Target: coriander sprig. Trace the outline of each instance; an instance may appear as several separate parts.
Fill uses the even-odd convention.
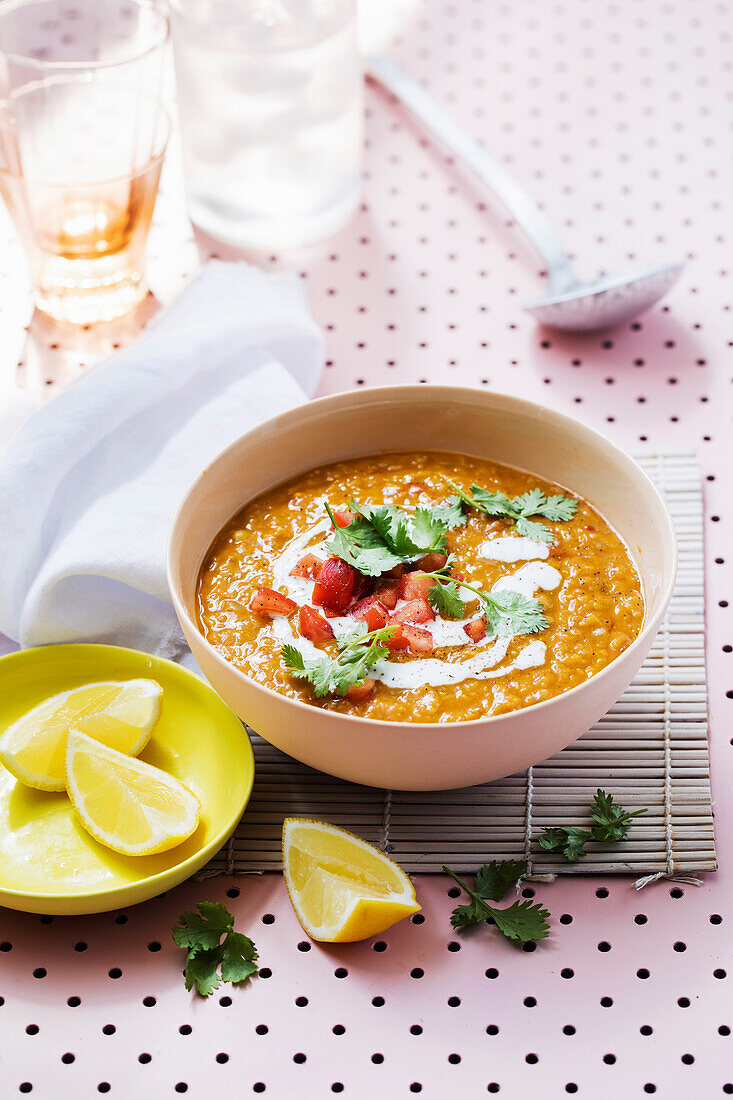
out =
[[[507,908],[498,908],[487,903],[502,900],[509,888],[519,880],[526,871],[526,861],[505,860],[484,865],[476,872],[473,889],[447,866],[442,868],[468,895],[471,900],[469,904],[457,906],[451,914],[451,923],[454,928],[463,928],[487,921],[496,925],[497,929],[508,939],[523,942],[545,938],[550,932],[547,920],[551,914],[539,903],[517,901]]]
[[[461,589],[468,589],[478,598],[484,613],[489,633],[501,635],[535,633],[546,629],[549,625],[539,601],[509,589],[495,595],[489,595],[471,584],[451,579],[446,567],[442,570],[424,574],[435,579],[437,583],[428,590],[428,600],[431,606],[440,613],[454,618],[462,618],[465,613],[465,603],[461,597]]]
[[[177,945],[187,950],[186,963],[184,973],[186,990],[196,987],[196,992],[202,996],[209,996],[223,981],[238,984],[257,973],[258,952],[252,940],[242,933],[234,931],[234,919],[223,904],[216,902],[202,902],[197,905],[198,912],[186,911],[179,918],[179,924],[172,928],[172,938]]]
[[[286,669],[294,676],[308,681],[319,698],[330,694],[345,695],[349,688],[362,683],[371,667],[390,652],[383,643],[395,634],[396,626],[388,626],[366,633],[355,633],[337,640],[341,652],[335,659],[324,655],[311,659],[306,659],[298,648],[290,645],[283,646],[281,653]]]
[[[470,496],[448,478],[450,486],[456,491],[461,506],[479,510],[493,517],[505,519],[515,526],[520,535],[549,545],[555,541],[552,532],[543,524],[533,521],[528,517],[538,515],[553,521],[568,521],[575,515],[578,501],[560,494],[548,496],[537,487],[519,496],[512,498],[501,492],[489,491],[475,484],[471,486]],[[457,499],[452,496],[446,506]]]
[[[608,794],[599,788],[596,792],[590,811],[593,824],[589,831],[570,826],[549,827],[538,839],[539,846],[545,851],[562,853],[569,862],[576,862],[586,854],[584,845],[592,840],[604,843],[616,843],[626,839],[632,819],[648,811],[646,807],[633,811],[627,811]]]
[[[328,549],[363,574],[369,576],[378,576],[400,565],[412,562],[428,553],[445,550],[449,516],[443,511],[419,507],[411,514],[390,504],[375,506],[360,504],[352,498],[349,502],[350,508],[356,513],[350,524],[344,527],[337,526],[331,507],[326,503],[325,508],[334,526],[334,532],[326,545]]]

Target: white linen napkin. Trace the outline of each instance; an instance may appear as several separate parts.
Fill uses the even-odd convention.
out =
[[[0,455],[0,630],[23,646],[72,641],[101,641],[129,646],[176,659],[187,653],[168,595],[165,572],[165,547],[170,523],[178,504],[194,477],[228,444],[257,423],[304,401],[316,388],[323,361],[323,336],[311,316],[295,276],[268,275],[243,263],[211,263],[133,344],[78,380],[27,420]]]

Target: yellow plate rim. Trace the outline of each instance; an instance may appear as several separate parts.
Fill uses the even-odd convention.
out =
[[[112,886],[102,890],[78,890],[55,893],[11,890],[4,888],[0,871],[0,905],[11,909],[56,915],[81,915],[121,908],[147,900],[191,878],[226,841],[238,823],[251,797],[255,775],[255,761],[251,740],[244,724],[206,681],[173,661],[128,647],[91,643],[68,643],[59,645],[30,647],[0,657],[0,677],[8,665],[26,660],[32,655],[43,653],[60,656],[71,651],[83,657],[85,653],[126,653],[149,659],[152,663],[164,665],[176,678],[191,679],[211,698],[211,704],[241,727],[244,753],[249,767],[249,778],[244,784],[242,797],[227,823],[209,843],[183,862],[156,874],[122,885]],[[132,902],[127,896],[131,894],[137,895]],[[77,908],[79,901],[84,903],[84,909]],[[100,907],[91,908],[98,900]],[[40,908],[40,903],[47,903],[45,908]]]

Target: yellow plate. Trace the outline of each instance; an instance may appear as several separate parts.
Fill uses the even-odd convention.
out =
[[[86,682],[144,677],[155,679],[163,688],[161,715],[140,758],[171,773],[198,796],[202,807],[201,821],[195,833],[181,845],[158,855],[131,857],[118,854],[97,843],[77,821],[66,793],[49,793],[23,786],[0,764],[0,905],[24,911],[51,914],[85,914],[105,911],[144,901],[182,882],[205,864],[229,837],[249,800],[254,778],[254,760],[250,741],[240,721],[208,685],[176,664],[137,651],[105,645],[80,644],[43,647],[23,651],[0,658],[0,732],[43,699]]]

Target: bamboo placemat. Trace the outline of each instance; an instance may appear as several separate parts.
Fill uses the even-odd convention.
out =
[[[557,755],[525,772],[489,784],[443,792],[391,792],[351,785],[295,762],[252,733],[256,763],[256,781],[249,806],[233,837],[201,874],[280,870],[280,830],[284,816],[308,816],[342,825],[386,849],[409,871],[439,871],[443,863],[470,871],[490,859],[528,858],[528,877],[541,878],[559,873],[634,873],[642,886],[653,877],[688,876],[717,869],[709,774],[705,659],[702,494],[698,463],[693,453],[666,453],[638,459],[668,501],[679,544],[679,569],[675,591],[662,629],[638,676],[614,707],[584,736]],[[632,826],[627,843],[613,845],[591,844],[586,858],[576,865],[539,849],[535,838],[550,825],[588,826],[588,805],[598,786],[614,794],[628,810],[645,806],[649,811]]]

